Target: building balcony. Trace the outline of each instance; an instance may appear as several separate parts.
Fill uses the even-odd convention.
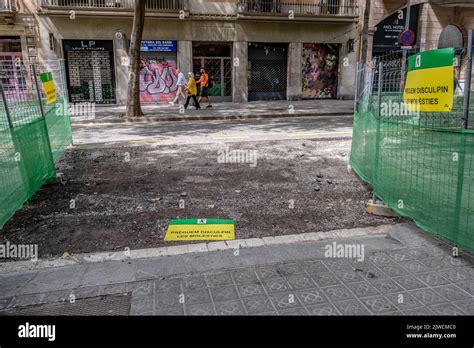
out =
[[[211,17],[215,19],[270,20],[287,20],[291,15],[294,20],[319,20],[342,21],[355,21],[358,16],[358,0],[231,0],[223,1],[209,0],[205,1],[187,0],[144,0],[146,4],[146,16],[164,16],[175,17],[177,13],[184,11],[186,16],[191,18],[200,19]],[[132,15],[134,0],[37,0],[40,6],[40,13],[67,15],[70,10],[75,10],[77,14],[94,16],[107,15]]]
[[[243,17],[283,17],[287,19],[290,15],[295,19],[316,17],[320,18],[324,17],[335,18],[355,18],[359,16],[358,7],[358,0],[238,0],[237,5],[237,10]]]
[[[453,6],[470,7],[474,7],[474,2],[471,0],[431,0],[431,3],[438,5],[447,6]]]
[[[15,21],[16,13],[16,11],[17,13],[15,0],[0,0],[0,22],[3,22],[7,24],[13,24]]]
[[[133,15],[134,0],[37,0],[41,8],[40,12],[51,14],[61,14],[66,13],[71,10],[75,10],[78,13],[82,13],[92,15],[107,15],[120,14]],[[182,10],[186,11],[187,7],[186,4],[188,0],[145,0],[147,15],[155,15],[159,13],[164,15],[168,14],[174,16]]]

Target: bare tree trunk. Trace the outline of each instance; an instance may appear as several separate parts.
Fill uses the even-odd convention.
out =
[[[140,48],[141,44],[145,18],[145,0],[134,0],[134,17],[131,37],[130,58],[130,77],[128,87],[126,116],[131,117],[140,116],[144,115],[141,109],[140,100],[139,80],[140,68]]]
[[[362,39],[361,50],[360,63],[365,65],[367,62],[368,41],[369,21],[371,5],[371,0],[366,0],[365,5],[364,15],[363,22]]]

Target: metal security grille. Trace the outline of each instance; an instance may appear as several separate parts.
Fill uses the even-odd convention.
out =
[[[95,297],[76,300],[74,304],[67,301],[37,305],[33,306],[18,307],[2,311],[0,311],[0,316],[20,315],[27,316],[124,316],[130,314],[131,298],[131,294],[127,294],[123,295],[114,295]]]
[[[288,45],[277,43],[250,43],[248,52],[250,73],[249,80],[249,101],[262,100],[286,100],[287,76],[287,63]]]
[[[249,100],[282,100],[286,99],[287,75],[287,64],[286,60],[251,60],[251,74],[249,84]]]

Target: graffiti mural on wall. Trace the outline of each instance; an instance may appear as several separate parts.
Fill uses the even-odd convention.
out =
[[[304,44],[303,55],[303,67],[302,71],[303,81],[303,99],[315,99],[336,98],[337,94],[338,64],[338,45],[318,44]]]
[[[150,103],[169,102],[175,98],[177,89],[177,71],[176,73],[177,66],[176,62],[171,60],[159,60],[148,58],[144,58],[141,60],[140,73],[140,99],[142,103]]]

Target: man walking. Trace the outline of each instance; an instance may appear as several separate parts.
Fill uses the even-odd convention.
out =
[[[200,96],[198,101],[200,102],[203,97],[207,99],[208,103],[207,109],[212,107],[210,98],[208,94],[209,81],[209,77],[205,70],[205,69],[202,68],[200,78],[197,82],[200,83]]]
[[[184,100],[186,97],[184,93],[187,84],[185,76],[180,70],[181,69],[177,69],[176,71],[178,74],[178,78],[177,85],[178,89],[176,95],[176,96],[173,101],[170,102],[171,105],[175,105],[173,104],[177,102],[179,103],[179,97],[182,96]]]
[[[193,100],[195,104],[196,110],[200,109],[200,105],[199,102],[196,97],[197,92],[197,88],[196,81],[194,78],[194,74],[192,72],[188,72],[188,83],[187,88],[188,96],[184,105],[185,110],[188,106],[191,98],[193,98]]]

